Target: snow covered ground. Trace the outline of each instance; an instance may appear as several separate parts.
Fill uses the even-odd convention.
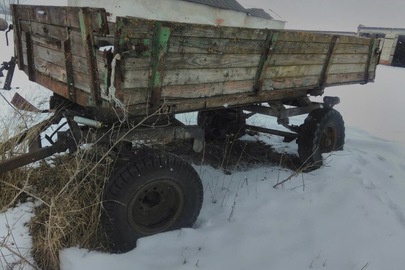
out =
[[[290,176],[293,172],[271,165],[251,168],[246,171],[232,171],[232,175],[226,175],[221,171],[208,166],[194,166],[201,176],[205,189],[204,205],[194,228],[164,233],[140,239],[136,249],[125,254],[114,255],[85,250],[74,247],[61,251],[62,270],[96,269],[100,270],[123,269],[159,270],[164,269],[195,269],[224,270],[265,269],[284,270],[301,269],[358,270],[405,269],[405,123],[402,119],[405,114],[404,99],[405,69],[379,66],[377,72],[377,78],[375,84],[346,86],[327,89],[325,94],[339,96],[343,102],[335,108],[342,113],[346,124],[346,149],[328,157],[327,166],[313,172],[294,177],[278,190],[271,187],[276,183]],[[8,245],[30,258],[31,239],[24,224],[31,218],[32,203],[28,203],[0,214],[0,243],[7,241]],[[18,92],[35,103],[34,95],[40,91],[46,95],[46,91],[27,81],[25,74],[17,72],[13,86],[19,87]],[[20,264],[12,265],[19,259],[5,248],[0,246],[0,269],[32,269],[29,265]],[[279,137],[262,135],[259,139],[271,144],[280,152],[294,152],[297,148],[295,142],[283,143]],[[4,50],[4,38],[0,33],[1,61],[7,60],[12,53],[11,47]],[[0,97],[0,119],[4,119],[9,112],[8,104]],[[273,128],[275,123],[270,119],[261,117],[251,120]],[[8,99],[12,97],[12,93],[1,90],[2,94]],[[1,86],[4,78],[0,78]]]

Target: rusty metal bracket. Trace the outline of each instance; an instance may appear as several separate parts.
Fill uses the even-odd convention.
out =
[[[323,67],[320,75],[318,84],[319,86],[311,91],[310,94],[314,96],[323,95],[327,80],[327,76],[332,57],[334,51],[336,46],[337,41],[339,37],[338,35],[333,35],[329,44],[329,47]]]
[[[262,86],[262,75],[265,68],[266,63],[271,56],[273,51],[273,46],[276,41],[278,36],[278,32],[273,31],[269,30],[266,39],[261,57],[259,63],[256,75],[255,76],[255,83],[253,88],[253,92],[257,95],[260,91]]]
[[[6,80],[5,80],[3,88],[5,90],[11,90],[11,85],[15,69],[16,61],[14,57],[11,57],[11,60],[8,62],[3,62],[0,68],[0,77],[2,77],[4,76],[2,72],[3,70],[7,70]]]
[[[9,42],[8,33],[14,29],[13,24],[10,24],[7,31],[5,32],[6,40],[6,45],[9,46]]]

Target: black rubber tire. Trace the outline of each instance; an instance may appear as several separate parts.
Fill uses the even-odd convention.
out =
[[[168,154],[160,154],[158,155],[147,155],[143,158],[129,162],[120,166],[110,178],[104,189],[101,220],[107,240],[110,251],[119,253],[129,251],[135,247],[138,238],[162,232],[193,226],[199,214],[203,200],[203,188],[200,178],[191,165],[176,156]]]
[[[224,141],[228,136],[232,136],[236,139],[241,137],[246,134],[245,126],[246,124],[246,120],[243,114],[243,111],[236,109],[220,109],[222,110],[202,111],[198,112],[197,123],[204,131],[206,141],[216,141],[214,140]]]
[[[298,143],[298,152],[302,165],[306,172],[312,171],[319,168],[323,165],[322,153],[328,153],[339,150],[343,150],[345,139],[345,130],[343,118],[339,112],[333,109],[321,108],[311,112],[300,127],[297,143]]]

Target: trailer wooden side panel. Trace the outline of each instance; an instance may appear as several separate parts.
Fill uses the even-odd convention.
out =
[[[13,20],[16,27],[15,44],[19,68],[25,71],[31,79],[49,88],[53,91],[73,101],[83,105],[92,106],[97,105],[97,95],[103,82],[98,82],[98,71],[103,72],[102,68],[98,67],[97,61],[103,62],[103,57],[97,57],[95,48],[90,48],[94,43],[94,36],[103,36],[108,33],[108,28],[105,10],[101,9],[65,7],[13,5]],[[86,29],[91,29],[91,31],[86,33]]]
[[[117,17],[113,36],[106,36],[109,30],[104,9],[68,7],[42,7],[13,5],[14,21],[16,28],[15,42],[19,67],[25,71],[31,79],[72,101],[86,107],[113,109],[117,102],[132,114],[147,113],[149,109],[156,109],[164,104],[170,107],[170,112],[178,112],[217,108],[224,104],[235,106],[281,99],[289,99],[305,96],[309,94],[320,95],[325,87],[344,84],[366,83],[374,80],[376,66],[378,62],[378,40],[360,37],[326,34],[304,31],[253,29],[190,24],[125,17]],[[114,49],[103,51],[97,50],[107,41]]]
[[[294,89],[320,89],[332,85],[356,83],[365,83],[374,79],[375,73],[375,47],[372,39],[297,31],[263,30],[251,30],[235,28],[206,26],[165,22],[153,22],[135,18],[118,18],[118,29],[119,51],[124,53],[125,68],[121,70],[123,74],[122,86],[126,96],[142,96],[141,100],[132,99],[126,103],[131,105],[144,102],[145,97],[150,102],[154,93],[159,96],[160,100],[197,99],[239,94],[254,94],[260,92]],[[161,51],[154,51],[154,44],[159,41],[162,28],[167,33]],[[157,89],[153,90],[147,76],[147,72],[151,81],[155,71],[159,73]],[[153,44],[144,47],[138,44]],[[153,70],[154,63],[159,66]]]

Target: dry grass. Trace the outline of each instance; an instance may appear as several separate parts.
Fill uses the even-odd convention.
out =
[[[99,221],[102,194],[104,183],[108,179],[110,171],[110,165],[105,162],[99,163],[86,159],[87,153],[80,152],[73,156],[65,155],[54,160],[55,164],[51,166],[45,164],[34,170],[32,183],[37,189],[37,196],[44,202],[35,209],[35,217],[31,220],[29,227],[34,243],[32,254],[38,265],[43,269],[59,269],[59,251],[64,248],[75,246],[91,249],[103,250],[104,241]]]
[[[301,163],[298,156],[294,154],[282,153],[276,151],[269,145],[259,141],[252,141],[232,140],[228,139],[224,142],[220,141],[215,141],[206,143],[203,152],[199,153],[194,152],[191,144],[185,141],[179,141],[160,146],[161,150],[173,153],[180,156],[194,164],[209,165],[215,168],[220,168],[226,171],[229,170],[245,170],[249,169],[253,166],[276,165],[283,168],[287,168],[294,171],[301,167]]]
[[[27,144],[19,144],[19,136],[16,135],[25,129],[28,116],[22,116],[16,112],[12,116],[0,120],[0,132],[1,136],[0,149],[0,160],[6,160],[21,153],[27,152]],[[28,185],[27,180],[29,177],[30,171],[25,168],[20,168],[0,175],[0,188],[1,192],[0,197],[0,212],[6,211],[10,207],[14,206],[14,203],[24,201],[27,197],[26,193],[22,190],[28,191]]]
[[[59,251],[64,248],[75,246],[91,249],[104,250],[104,240],[99,222],[101,200],[104,183],[108,179],[111,166],[107,161],[97,162],[98,159],[89,158],[89,150],[80,150],[73,155],[61,155],[45,162],[41,162],[35,166],[16,169],[0,176],[0,208],[4,210],[31,197],[41,203],[34,209],[35,216],[28,225],[33,242],[32,256],[40,269],[59,269]]]

